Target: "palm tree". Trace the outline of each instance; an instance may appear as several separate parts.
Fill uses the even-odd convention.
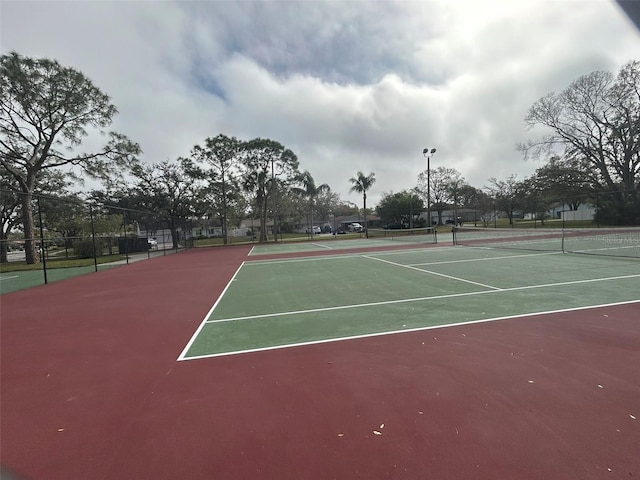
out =
[[[353,185],[350,190],[350,193],[354,191],[363,194],[363,198],[364,224],[366,237],[368,238],[367,217],[366,218],[367,213],[366,202],[367,195],[366,193],[371,187],[375,182],[375,173],[371,172],[370,174],[366,176],[360,171],[358,171],[357,176],[349,180]]]
[[[303,188],[293,190],[302,195],[303,195],[309,199],[310,206],[311,224],[310,226],[311,230],[311,234],[313,237],[313,214],[316,198],[319,194],[331,190],[328,184],[322,184],[317,187],[311,174],[306,170],[298,177],[298,181],[302,184]]]

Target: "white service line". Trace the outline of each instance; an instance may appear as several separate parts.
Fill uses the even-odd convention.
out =
[[[546,253],[527,254],[515,255],[511,255],[492,257],[480,258],[464,259],[422,263],[410,264],[410,266],[417,266],[440,265],[445,265],[449,264],[462,263],[475,262],[496,260],[518,258],[522,258],[538,256],[557,255],[563,255],[563,252],[544,252]]]
[[[422,301],[446,299],[460,297],[490,294],[501,293],[524,290],[571,285],[632,278],[640,278],[640,274],[629,275],[563,282],[515,287],[500,289],[486,290],[470,292],[403,299],[357,304],[292,311],[263,314],[212,320],[205,322],[211,324],[216,323],[267,318],[312,313],[376,306],[389,305],[407,303]],[[631,302],[639,302],[635,300]]]
[[[499,291],[503,290],[501,288],[465,279],[423,269],[386,260],[374,257],[368,256],[363,256],[363,257],[400,267],[414,270],[416,271],[446,278],[487,288]]]
[[[314,245],[323,248],[327,249],[332,250],[333,248],[329,246],[317,243],[311,243],[311,245]]]

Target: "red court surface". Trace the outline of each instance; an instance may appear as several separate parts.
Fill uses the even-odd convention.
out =
[[[1,463],[19,479],[381,479],[607,479],[640,478],[640,303],[407,333],[177,363],[178,356],[250,249],[242,247],[188,251],[1,296]]]

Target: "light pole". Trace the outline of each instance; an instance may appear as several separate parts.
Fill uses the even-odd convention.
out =
[[[431,227],[432,225],[431,215],[430,208],[430,159],[436,152],[436,148],[428,149],[430,148],[423,148],[423,155],[427,160],[427,196],[428,218],[428,226]]]
[[[269,193],[272,198],[273,218],[273,228],[274,240],[277,244],[278,238],[278,230],[281,230],[277,226],[278,211],[279,191],[277,183],[276,178],[280,176],[283,172],[282,170],[275,174],[275,169],[274,165],[275,161],[272,157],[271,159],[271,185]],[[282,241],[282,234],[281,239]]]

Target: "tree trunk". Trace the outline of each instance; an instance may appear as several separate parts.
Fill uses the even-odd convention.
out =
[[[363,213],[364,221],[365,237],[368,238],[367,218],[366,198],[366,193],[367,192],[363,193],[363,205],[364,209]]]
[[[223,244],[226,245],[228,244],[228,233],[227,228],[228,224],[227,219],[228,211],[226,185],[224,174],[224,170],[222,176],[222,218],[221,220],[222,226]]]
[[[267,241],[266,228],[267,218],[267,203],[264,194],[261,192],[259,192],[256,199],[256,203],[257,209],[259,213],[260,219],[260,232],[259,243],[266,243]]]
[[[24,192],[22,196],[22,208],[24,228],[25,245],[25,259],[27,264],[37,264],[40,260],[37,249],[37,245],[35,239],[35,224],[33,214],[32,197],[32,193],[28,192]]]
[[[8,263],[8,236],[4,234],[4,232],[3,231],[1,235],[0,233],[0,263]]]

